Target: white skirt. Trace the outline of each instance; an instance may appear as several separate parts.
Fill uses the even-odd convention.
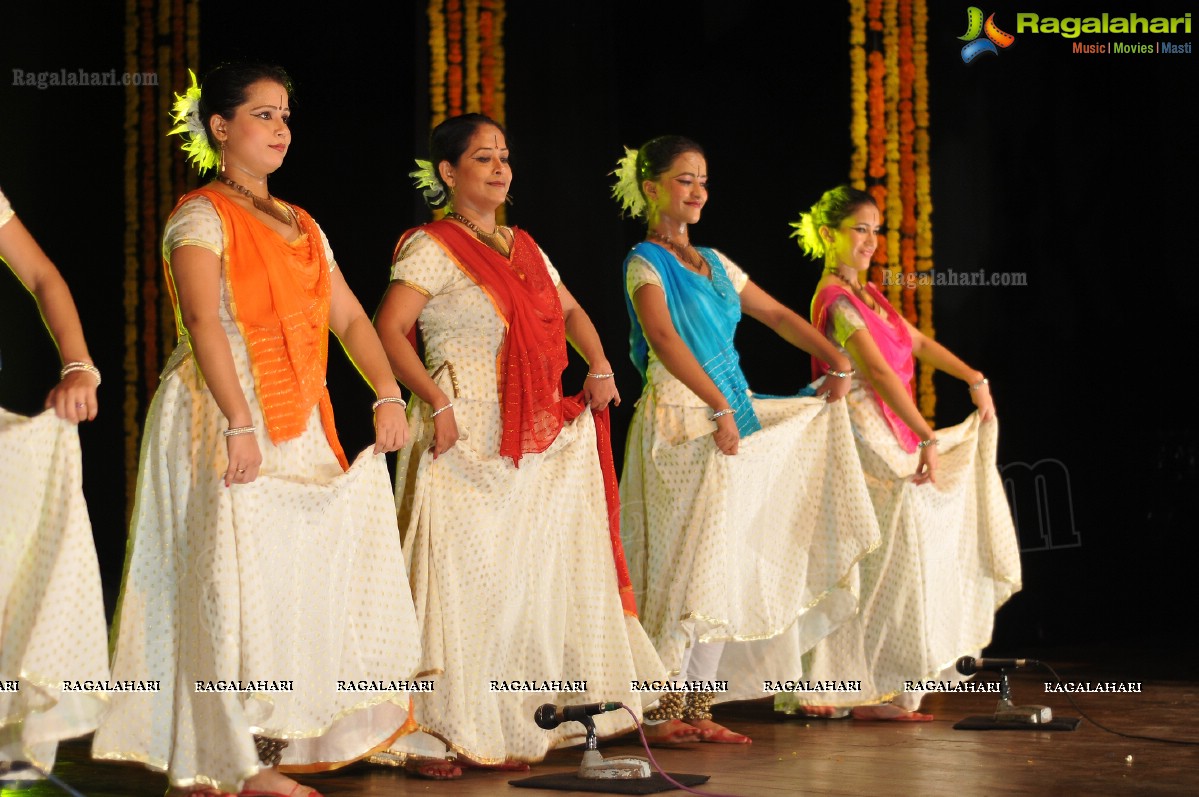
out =
[[[621,483],[623,540],[644,625],[668,669],[679,672],[688,646],[696,642],[726,642],[716,676],[729,684],[717,701],[767,697],[764,681],[796,677],[802,654],[855,613],[857,605],[856,563],[878,543],[879,533],[862,475],[844,403],[806,397],[752,400],[763,429],[741,439],[738,454],[726,457],[715,445],[707,407],[658,403],[652,385],[642,396],[630,428]]]
[[[82,488],[80,446],[76,425],[57,418],[52,409],[30,419],[0,409],[0,678],[0,771],[6,762],[25,761],[46,772],[53,768],[58,741],[94,731],[108,701],[102,686],[108,679],[107,630],[97,556]],[[27,770],[9,773],[9,778],[30,779],[34,776]]]

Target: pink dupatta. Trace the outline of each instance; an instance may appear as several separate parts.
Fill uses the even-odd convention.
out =
[[[912,383],[914,372],[911,337],[902,317],[872,283],[867,283],[865,289],[888,316],[886,321],[845,287],[830,284],[815,296],[812,303],[811,314],[815,327],[827,335],[830,322],[829,309],[835,299],[844,296],[859,311],[874,342],[887,363],[905,385],[909,395],[913,395]],[[898,416],[876,391],[870,387],[877,404],[901,446],[909,453],[916,452],[919,438]],[[813,378],[825,375],[831,366],[813,356]]]

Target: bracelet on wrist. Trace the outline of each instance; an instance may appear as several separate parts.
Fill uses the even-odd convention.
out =
[[[95,377],[96,381],[97,387],[101,384],[101,374],[98,368],[90,363],[79,361],[73,361],[65,364],[60,371],[60,381],[70,373],[82,371],[90,374]]]
[[[437,409],[432,412],[430,417],[435,417],[448,410],[453,408],[452,400],[442,407]]]
[[[247,434],[253,434],[256,430],[255,426],[249,425],[251,426],[233,427],[227,428],[222,434],[227,438]]]
[[[402,408],[406,408],[406,403],[403,398],[398,396],[396,397],[385,397],[377,399],[372,405],[372,412],[382,405],[392,403],[399,404]]]
[[[735,414],[735,409],[731,408],[726,408],[715,412],[711,415],[709,419],[713,421],[720,417],[727,415],[731,415]]]
[[[917,445],[917,450],[923,449],[930,446],[935,447],[939,445],[939,441],[937,437],[933,436],[925,440],[920,441]]]
[[[614,373],[599,373],[587,372],[587,378],[598,379],[598,380],[609,379],[614,377]]]
[[[830,367],[827,372],[830,375],[840,378],[846,378],[851,377],[856,374],[856,369],[851,368],[847,371],[840,371],[833,369]]]
[[[989,385],[989,379],[984,376],[983,378],[969,386],[969,391],[975,391],[979,389],[985,385]]]

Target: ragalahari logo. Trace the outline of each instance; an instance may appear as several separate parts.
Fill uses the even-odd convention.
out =
[[[994,21],[994,13],[987,17],[984,24],[983,13],[980,8],[972,6],[967,9],[968,26],[966,33],[958,39],[968,42],[962,49],[961,56],[964,62],[968,64],[983,53],[998,54],[998,48],[1008,48],[1014,41],[1014,36],[999,29]],[[986,38],[979,38],[984,32]]]

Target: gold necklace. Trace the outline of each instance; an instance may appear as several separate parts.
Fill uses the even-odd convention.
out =
[[[688,242],[681,247],[674,242],[669,235],[665,235],[652,230],[647,232],[649,239],[658,241],[673,252],[683,264],[698,273],[703,274],[707,264],[701,254]]]
[[[830,269],[826,272],[850,288],[859,298],[866,305],[875,312],[881,314],[881,309],[865,290],[861,283],[855,279],[851,280],[847,279],[836,269]]]
[[[463,215],[455,211],[446,212],[446,217],[454,219],[470,229],[479,241],[493,249],[505,257],[509,255],[510,245],[507,237],[504,233],[509,229],[502,225],[497,225],[494,231],[489,233],[483,230]]]
[[[265,200],[223,174],[218,174],[217,179],[250,198],[255,208],[289,226],[293,225],[293,216],[289,207],[280,202],[268,194]]]

